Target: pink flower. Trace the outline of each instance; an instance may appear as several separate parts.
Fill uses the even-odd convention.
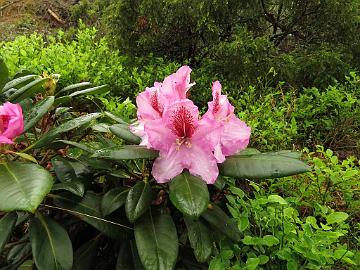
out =
[[[230,103],[226,95],[221,95],[221,85],[219,81],[214,81],[212,88],[213,101],[208,103],[208,110],[204,116],[206,118],[211,119],[217,122],[222,124],[224,129],[221,135],[220,142],[215,148],[215,156],[218,162],[220,163],[224,161],[226,156],[232,155],[246,148],[249,142],[251,130],[245,123],[235,116],[234,111],[234,107]]]
[[[0,144],[13,144],[13,139],[23,133],[24,129],[24,124],[23,120],[22,109],[19,104],[13,104],[9,102],[5,102],[0,108]]]
[[[218,175],[218,169],[216,160],[213,153],[214,148],[219,142],[221,130],[221,126],[214,121],[206,118],[199,120],[199,115],[198,108],[189,99],[185,99],[174,102],[165,110],[162,118],[145,123],[145,132],[152,147],[160,151],[160,156],[155,160],[152,171],[154,178],[160,183],[165,183],[179,174],[185,169],[189,170],[191,174],[199,176],[205,181],[210,184],[214,183]]]
[[[190,77],[191,69],[187,66],[183,66],[174,73],[165,78],[164,83],[155,82],[153,87],[147,88],[136,97],[138,122],[137,122],[130,126],[131,131],[142,139],[140,145],[144,145],[151,149],[151,145],[148,140],[148,137],[144,130],[144,126],[146,122],[161,118],[166,107],[173,102],[181,99],[185,99],[189,88],[194,84],[190,84]]]
[[[176,71],[176,72],[165,78],[162,87],[163,94],[168,98],[166,99],[173,101],[181,99],[186,99],[188,96],[188,90],[196,83],[190,83],[190,78],[191,68],[187,66],[183,66]]]

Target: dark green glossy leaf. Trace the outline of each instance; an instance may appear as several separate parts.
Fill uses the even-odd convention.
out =
[[[136,219],[138,219],[141,215],[145,213],[150,206],[151,202],[152,201],[154,197],[154,193],[150,185],[142,181],[140,182],[139,182],[130,189],[126,199],[125,206],[126,215],[129,221],[133,223]]]
[[[129,189],[121,187],[118,188],[114,188],[107,192],[102,199],[101,206],[101,208],[103,216],[106,216],[110,214],[116,210],[124,205],[126,200]]]
[[[16,162],[9,163],[0,164],[0,211],[11,212],[9,211],[19,210],[31,212],[34,212],[51,189],[53,182],[52,175],[47,170],[36,164],[31,164]]]
[[[2,249],[8,240],[16,223],[17,219],[17,215],[16,212],[12,212],[7,214],[0,219],[0,251],[1,253]]]
[[[12,94],[8,97],[8,100],[14,103],[18,102],[27,98],[32,97],[37,93],[44,91],[43,86],[43,84],[50,78],[39,78],[33,81],[32,81],[19,89]]]
[[[82,220],[86,222],[107,236],[114,239],[120,239],[124,238],[124,235],[128,233],[128,229],[127,229],[121,224],[116,221],[106,219],[105,220],[101,214],[100,208],[101,198],[95,194],[91,192],[87,192],[83,198],[70,194],[61,194],[53,195],[55,204],[59,207],[70,210],[70,213],[76,216]]]
[[[306,172],[310,170],[309,166],[300,160],[286,156],[289,154],[283,155],[271,154],[261,153],[263,154],[247,155],[240,155],[228,157],[224,163],[220,164],[220,171],[222,175],[227,176],[240,178],[245,179],[263,179],[276,178],[283,177]]]
[[[2,90],[6,83],[7,83],[9,75],[9,72],[7,67],[3,59],[1,57],[0,59],[0,90]]]
[[[74,92],[68,95],[71,97],[76,97],[82,95],[90,95],[101,94],[105,93],[109,91],[109,89],[108,85],[101,85],[103,86],[99,86],[82,90]]]
[[[60,142],[65,144],[70,145],[85,151],[89,153],[93,153],[94,151],[95,150],[91,148],[84,144],[76,142],[65,140],[58,140],[55,142]]]
[[[123,241],[119,251],[116,267],[116,270],[144,270],[144,268],[140,260],[137,249],[136,244],[134,240],[130,240],[132,241]]]
[[[57,107],[60,105],[68,103],[72,100],[72,97],[68,96],[63,96],[59,97],[56,97],[54,102],[54,106]]]
[[[202,215],[202,216],[209,224],[213,226],[221,232],[232,240],[236,242],[239,242],[241,237],[240,232],[237,227],[234,221],[227,216],[227,215],[221,208],[214,204],[212,204]]]
[[[170,270],[174,268],[178,254],[178,241],[176,227],[170,215],[153,215],[151,211],[148,211],[148,213],[135,222],[135,236],[136,244],[141,261],[147,270]]]
[[[64,228],[52,219],[39,215],[31,221],[30,232],[30,238],[35,264],[39,270],[72,270],[73,256],[72,244],[68,235],[68,234]]]
[[[199,178],[191,175],[187,172],[186,172],[179,175],[172,180],[169,185],[170,192],[169,193],[170,199],[174,206],[184,214],[191,217],[196,218],[200,216],[202,212],[206,209],[210,199],[207,184]]]
[[[185,221],[188,232],[188,236],[191,246],[194,250],[194,254],[198,262],[206,262],[210,256],[212,252],[212,243],[209,229],[199,220],[193,220],[189,218],[185,217]]]
[[[83,183],[77,180],[74,181],[61,183],[57,183],[53,185],[52,189],[53,191],[60,190],[65,190],[70,192],[76,195],[81,197],[83,196],[85,191],[85,187]]]
[[[28,113],[24,115],[24,132],[28,131],[30,129],[34,126],[35,126],[38,121],[49,111],[52,106],[54,102],[54,98],[53,96],[49,96],[44,99],[36,104]]]
[[[158,155],[158,151],[152,150],[147,148],[143,146],[127,145],[123,146],[120,146],[108,148],[101,149],[96,151],[93,155],[93,157],[108,159],[115,160],[119,160],[140,159],[154,159],[159,156]]]
[[[62,89],[56,93],[56,96],[59,96],[57,95],[67,92],[75,91],[73,90],[79,89],[93,85],[89,82],[80,82],[82,83],[78,83],[70,85]]]
[[[99,245],[99,240],[95,238],[89,241],[83,245],[74,252],[74,261],[72,270],[86,270],[93,269],[93,266],[97,258],[97,256]]]
[[[104,112],[104,115],[117,122],[121,124],[125,124],[128,125],[124,120],[110,112],[106,112],[108,111]]]
[[[89,123],[102,115],[101,113],[92,113],[90,114],[84,115],[64,123],[55,128],[51,129],[48,133],[45,134],[31,147],[36,148],[42,147],[50,143],[56,139],[61,133],[67,132],[76,128],[80,127]]]
[[[127,142],[135,144],[139,144],[141,140],[140,137],[139,137],[135,135],[129,130],[129,126],[127,125],[115,124],[117,125],[114,125],[109,128],[110,130],[113,134]]]
[[[53,167],[56,175],[59,180],[64,183],[66,182],[70,182],[77,179],[77,177],[74,170],[69,161],[59,156],[55,156],[51,161]]]
[[[26,75],[12,80],[8,82],[7,82],[2,91],[2,92],[6,92],[8,90],[12,88],[18,88],[19,86],[23,86],[23,84],[25,84],[30,83],[28,82],[35,80],[33,79],[39,76],[37,75]]]

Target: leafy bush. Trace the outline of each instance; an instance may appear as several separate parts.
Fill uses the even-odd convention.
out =
[[[9,67],[10,75],[15,75],[16,71],[20,69],[25,69],[38,74],[45,72],[49,74],[54,73],[62,74],[58,85],[63,86],[83,81],[92,81],[95,85],[104,84],[109,84],[112,94],[124,98],[133,97],[154,81],[157,80],[174,71],[178,65],[150,55],[146,58],[132,58],[127,56],[121,55],[119,51],[111,50],[105,38],[98,39],[96,35],[97,31],[93,28],[86,28],[82,25],[77,32],[74,40],[69,40],[66,34],[61,31],[55,36],[49,36],[46,39],[40,35],[35,33],[28,37],[24,36],[19,36],[13,42],[0,42],[0,54],[4,59]]]
[[[156,183],[150,171],[158,152],[139,145],[139,138],[131,133],[125,121],[108,112],[87,114],[82,111],[75,111],[65,105],[81,95],[98,94],[108,90],[105,86],[90,87],[87,82],[69,86],[60,90],[56,84],[56,76],[41,77],[34,75],[21,76],[8,81],[8,71],[1,60],[0,86],[2,97],[13,102],[21,101],[24,113],[24,133],[16,139],[16,143],[1,148],[0,180],[1,216],[0,223],[0,266],[14,268],[36,265],[36,269],[89,269],[111,269],[143,265],[147,269],[169,269],[194,265],[202,267],[211,255],[213,242],[217,242],[219,238],[213,238],[212,231],[219,231],[218,237],[240,242],[240,233],[230,217],[214,201],[221,190],[214,186],[207,186],[203,180],[190,174],[186,171],[177,176],[169,183]],[[265,153],[252,150],[228,158],[221,166],[221,174],[242,179],[271,178],[291,175],[307,171],[309,167],[293,152]],[[3,128],[9,129],[6,115],[1,115]],[[221,188],[223,182],[219,179],[217,186]]]

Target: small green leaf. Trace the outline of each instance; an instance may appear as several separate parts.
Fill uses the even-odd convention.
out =
[[[280,155],[261,153],[262,154],[246,155],[240,155],[232,156],[227,158],[224,163],[220,164],[220,171],[222,175],[226,176],[235,177],[243,179],[263,179],[278,178],[292,175],[306,172],[310,170],[309,166],[300,160],[290,157],[284,155]]]
[[[189,218],[185,217],[184,217],[186,225],[188,232],[188,236],[190,243],[191,246],[194,250],[194,254],[198,262],[206,262],[207,260],[210,256],[212,252],[212,243],[209,229],[199,220],[193,220]]]
[[[136,219],[138,219],[141,215],[145,213],[150,206],[151,202],[152,201],[154,197],[154,193],[150,185],[142,181],[136,184],[130,189],[126,199],[125,206],[126,215],[129,221],[133,223]]]
[[[0,251],[1,253],[2,249],[8,240],[16,223],[17,219],[17,215],[16,212],[12,212],[7,214],[0,219]]]
[[[202,213],[202,217],[217,229],[232,240],[236,242],[240,242],[240,232],[232,219],[229,218],[226,214],[221,208],[214,204],[212,204],[211,207],[208,207],[207,210]]]
[[[262,255],[258,256],[258,257],[260,261],[259,264],[262,265],[266,264],[269,260],[269,257],[265,255]]]
[[[103,114],[100,113],[91,113],[71,120],[60,125],[59,126],[52,129],[44,135],[31,147],[35,148],[39,148],[44,146],[54,141],[59,135],[63,133],[85,125],[98,118]]]
[[[51,189],[53,182],[52,175],[47,170],[36,164],[32,164],[17,162],[6,163],[0,164],[0,211],[10,212],[16,210],[34,212]]]
[[[141,261],[147,270],[170,270],[174,268],[178,254],[178,241],[176,227],[170,215],[158,215],[154,216],[150,210],[148,213],[135,222],[135,236],[136,244]]]
[[[49,111],[52,106],[54,102],[54,98],[53,96],[49,96],[44,99],[36,104],[28,113],[24,115],[24,132],[28,131],[30,129],[34,126],[35,126],[38,121]]]
[[[269,195],[268,197],[268,201],[271,202],[278,203],[282,205],[287,205],[287,204],[286,200],[281,197],[278,195]]]
[[[341,223],[345,221],[349,216],[347,213],[343,212],[335,212],[330,214],[326,217],[327,223],[328,224]]]
[[[71,270],[73,262],[73,253],[72,244],[68,235],[65,229],[52,219],[37,214],[37,217],[32,220],[30,228],[30,235],[29,233],[35,264],[39,270]]]
[[[117,188],[114,188],[107,192],[102,199],[101,206],[101,208],[103,216],[106,216],[110,214],[116,210],[124,205],[126,200],[129,189],[121,187]]]
[[[259,264],[260,263],[260,259],[258,258],[248,258],[246,262],[247,269],[250,270],[255,270]]]
[[[262,243],[267,246],[271,247],[272,246],[279,244],[280,242],[275,236],[271,235],[267,235],[262,238]]]
[[[110,130],[113,134],[127,142],[134,144],[139,144],[141,140],[140,137],[139,137],[135,135],[129,130],[129,126],[127,125],[119,124],[115,124],[110,127]]]
[[[142,159],[154,159],[159,156],[158,155],[158,151],[152,150],[147,148],[143,146],[127,145],[123,145],[125,146],[119,146],[108,148],[102,149],[95,151],[92,157],[107,159],[116,160]]]
[[[38,163],[36,159],[32,156],[28,154],[20,152],[12,152],[11,150],[11,153],[20,157],[27,160],[37,164]]]
[[[244,232],[249,226],[250,225],[249,220],[247,215],[243,214],[241,214],[238,219],[238,227],[240,231],[240,232]]]
[[[186,172],[179,175],[172,180],[169,185],[169,193],[170,199],[174,206],[184,214],[191,217],[196,218],[198,217],[205,211],[210,200],[209,194],[207,186],[205,182],[199,178],[191,175],[187,172]]]

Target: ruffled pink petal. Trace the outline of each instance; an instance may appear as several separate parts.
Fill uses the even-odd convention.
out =
[[[153,86],[155,87],[148,88],[143,92],[140,93],[136,98],[136,102],[138,110],[137,109],[137,114],[139,119],[147,120],[149,119],[151,120],[160,118],[164,106],[162,97],[160,93],[160,88],[157,86]]]
[[[214,120],[209,118],[203,117],[198,122],[198,124],[194,134],[191,141],[198,144],[203,144],[207,146],[211,151],[214,150],[215,146],[219,144],[220,143],[220,139],[224,129],[222,124]]]
[[[167,99],[173,101],[187,98],[187,94],[188,90],[196,83],[190,83],[190,78],[191,68],[187,66],[183,66],[180,68],[174,73],[166,77],[163,82],[162,87],[163,92]]]
[[[148,147],[146,148],[151,148],[151,145],[148,140],[148,136],[144,129],[144,121],[136,121],[136,122],[130,125],[129,128],[132,133],[137,136],[141,138],[141,141],[139,145],[146,146]]]
[[[14,142],[6,137],[2,135],[0,135],[0,144],[14,144]]]
[[[202,179],[208,184],[212,184],[215,183],[219,173],[216,159],[215,159],[214,155],[201,145],[193,144],[191,148],[188,151],[187,156],[189,164],[188,168],[191,174],[198,176]]]
[[[145,124],[145,132],[148,136],[148,141],[149,143],[153,148],[162,152],[166,152],[170,150],[171,145],[176,142],[176,137],[167,126],[164,121],[164,119],[155,119],[157,120],[147,121]]]
[[[18,136],[22,134],[24,130],[24,124],[22,110],[21,106],[18,104],[13,104],[9,102],[7,102],[1,106],[0,114],[9,117],[9,122],[7,127],[3,131],[1,135],[11,140]]]
[[[225,122],[224,127],[224,131],[221,137],[221,145],[222,153],[226,156],[232,155],[239,152],[247,147],[249,143],[251,131],[251,128],[247,126],[244,122],[239,119],[234,115],[227,121],[229,122]]]
[[[220,143],[216,145],[214,151],[214,156],[216,159],[218,164],[219,163],[223,163],[225,160],[225,156],[222,152],[221,145]]]
[[[184,156],[182,151],[178,151],[175,144],[174,144],[168,152],[164,153],[160,153],[160,155],[154,162],[152,170],[152,174],[158,183],[165,183],[169,181],[173,178],[178,175],[183,171],[184,167],[183,160],[184,160]]]

